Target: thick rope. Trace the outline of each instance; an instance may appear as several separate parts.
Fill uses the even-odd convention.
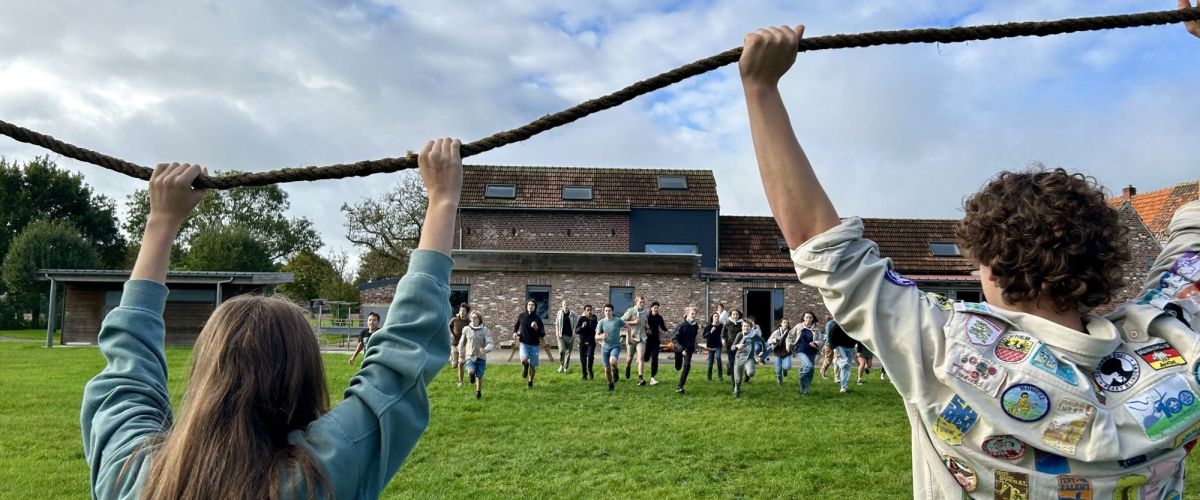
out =
[[[1181,23],[1200,19],[1200,7],[1186,9],[1119,15],[953,28],[900,30],[824,36],[801,39],[798,52],[847,48],[918,43],[954,43],[978,40],[1031,36],[1046,36],[1067,33]],[[464,158],[527,139],[541,133],[575,121],[588,115],[617,106],[640,96],[737,61],[743,50],[739,47],[635,83],[609,95],[587,101],[563,111],[544,116],[523,126],[502,132],[462,145],[461,152]],[[287,182],[332,179],[392,172],[416,167],[416,155],[363,161],[355,163],[280,169],[270,171],[198,178],[194,186],[199,188],[227,189],[240,186],[258,186]],[[18,141],[37,145],[67,157],[93,164],[140,179],[149,179],[152,169],[68,144],[45,135],[0,120],[0,132]]]

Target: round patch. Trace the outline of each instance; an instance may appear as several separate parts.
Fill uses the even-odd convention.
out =
[[[1004,335],[999,338],[994,349],[994,352],[997,358],[1003,361],[1011,363],[1018,363],[1026,359],[1033,350],[1038,341],[1027,335],[1014,333],[1010,333]]]
[[[1196,380],[1197,384],[1200,384],[1200,362],[1196,362],[1193,367],[1193,371],[1194,379]]]
[[[974,492],[977,486],[977,475],[971,466],[963,459],[949,455],[942,455],[943,462],[958,484],[967,492]]]
[[[1016,384],[1005,390],[1001,397],[1001,404],[1006,414],[1017,420],[1025,422],[1033,422],[1039,420],[1049,412],[1050,402],[1048,395],[1041,389],[1029,384]]]
[[[993,436],[985,439],[982,444],[982,448],[984,452],[995,458],[1006,460],[1020,460],[1025,454],[1025,444],[1011,435],[1002,435],[1000,436]]]
[[[1092,377],[1102,389],[1111,392],[1121,392],[1130,388],[1140,378],[1140,368],[1136,359],[1128,353],[1116,351],[1102,359]]]

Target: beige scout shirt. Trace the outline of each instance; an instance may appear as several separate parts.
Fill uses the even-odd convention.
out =
[[[482,359],[486,362],[486,354],[494,349],[493,337],[487,327],[482,325],[478,329],[469,325],[463,327],[461,336],[458,347],[464,358],[473,360]]]
[[[630,335],[627,340],[628,343],[633,344],[645,342],[648,337],[646,333],[646,324],[648,320],[649,309],[643,309],[639,310],[635,305],[626,310],[621,319],[626,322],[637,321],[637,325],[629,325],[629,331]]]
[[[1169,227],[1170,239],[1153,265],[1141,296],[1107,317],[1085,316],[1087,335],[1031,315],[972,303],[954,303],[935,295],[920,293],[913,283],[890,270],[890,261],[879,257],[876,244],[862,237],[862,221],[852,217],[791,252],[801,282],[819,289],[827,306],[847,332],[876,354],[903,398],[911,427],[914,498],[994,498],[1179,498],[1182,493],[1185,457],[1200,435],[1200,364],[1200,344],[1195,330],[1200,302],[1200,200],[1180,208]]]

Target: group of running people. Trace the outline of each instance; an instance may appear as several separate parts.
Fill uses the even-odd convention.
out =
[[[558,360],[546,349],[547,357],[557,364],[557,373],[568,373],[573,352],[578,349],[582,380],[593,380],[597,348],[609,391],[614,390],[621,378],[620,357],[625,352],[624,378],[632,381],[634,364],[639,386],[658,384],[659,356],[664,346],[661,339],[670,334],[666,347],[674,353],[675,370],[681,372],[675,392],[684,394],[694,354],[700,351],[707,354],[707,379],[722,381],[729,375],[733,397],[740,397],[743,383],[755,375],[757,365],[773,362],[777,384],[782,385],[797,359],[800,394],[807,394],[815,373],[827,380],[829,367],[833,368],[833,381],[840,383],[840,392],[847,393],[851,374],[857,366],[857,384],[863,384],[863,374],[869,374],[874,356],[869,350],[849,337],[831,317],[822,325],[813,312],[805,312],[801,322],[793,326],[786,318],[768,335],[764,335],[754,315],[744,316],[740,310],[726,310],[725,304],[717,304],[707,323],[700,323],[694,306],[687,308],[682,319],[672,328],[660,313],[660,303],[652,302],[647,309],[644,296],[636,296],[634,305],[618,315],[611,304],[605,304],[597,316],[591,304],[582,306],[581,314],[569,309],[565,299],[553,316],[553,330],[559,341]],[[481,398],[488,353],[499,347],[480,313],[464,302],[450,321],[451,352],[450,361],[460,387],[465,382],[474,386],[476,398]],[[533,387],[539,364],[539,356],[548,334],[546,322],[537,312],[537,304],[530,299],[513,325],[512,332],[516,342],[508,359],[519,352],[523,379],[529,388]],[[371,313],[367,327],[360,335],[360,345],[350,359],[351,364],[379,322],[377,314]],[[881,379],[887,379],[881,369]]]

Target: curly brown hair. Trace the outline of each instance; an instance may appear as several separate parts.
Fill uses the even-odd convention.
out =
[[[1108,302],[1124,284],[1122,265],[1132,259],[1126,236],[1128,229],[1119,222],[1118,212],[1107,204],[1102,190],[1094,178],[1058,168],[1049,171],[1040,165],[1030,170],[1019,172],[1004,171],[964,202],[965,216],[955,229],[960,248],[978,263],[990,267],[1003,291],[1003,300],[1013,304],[1048,298],[1058,312],[1077,310],[1083,312]]]

